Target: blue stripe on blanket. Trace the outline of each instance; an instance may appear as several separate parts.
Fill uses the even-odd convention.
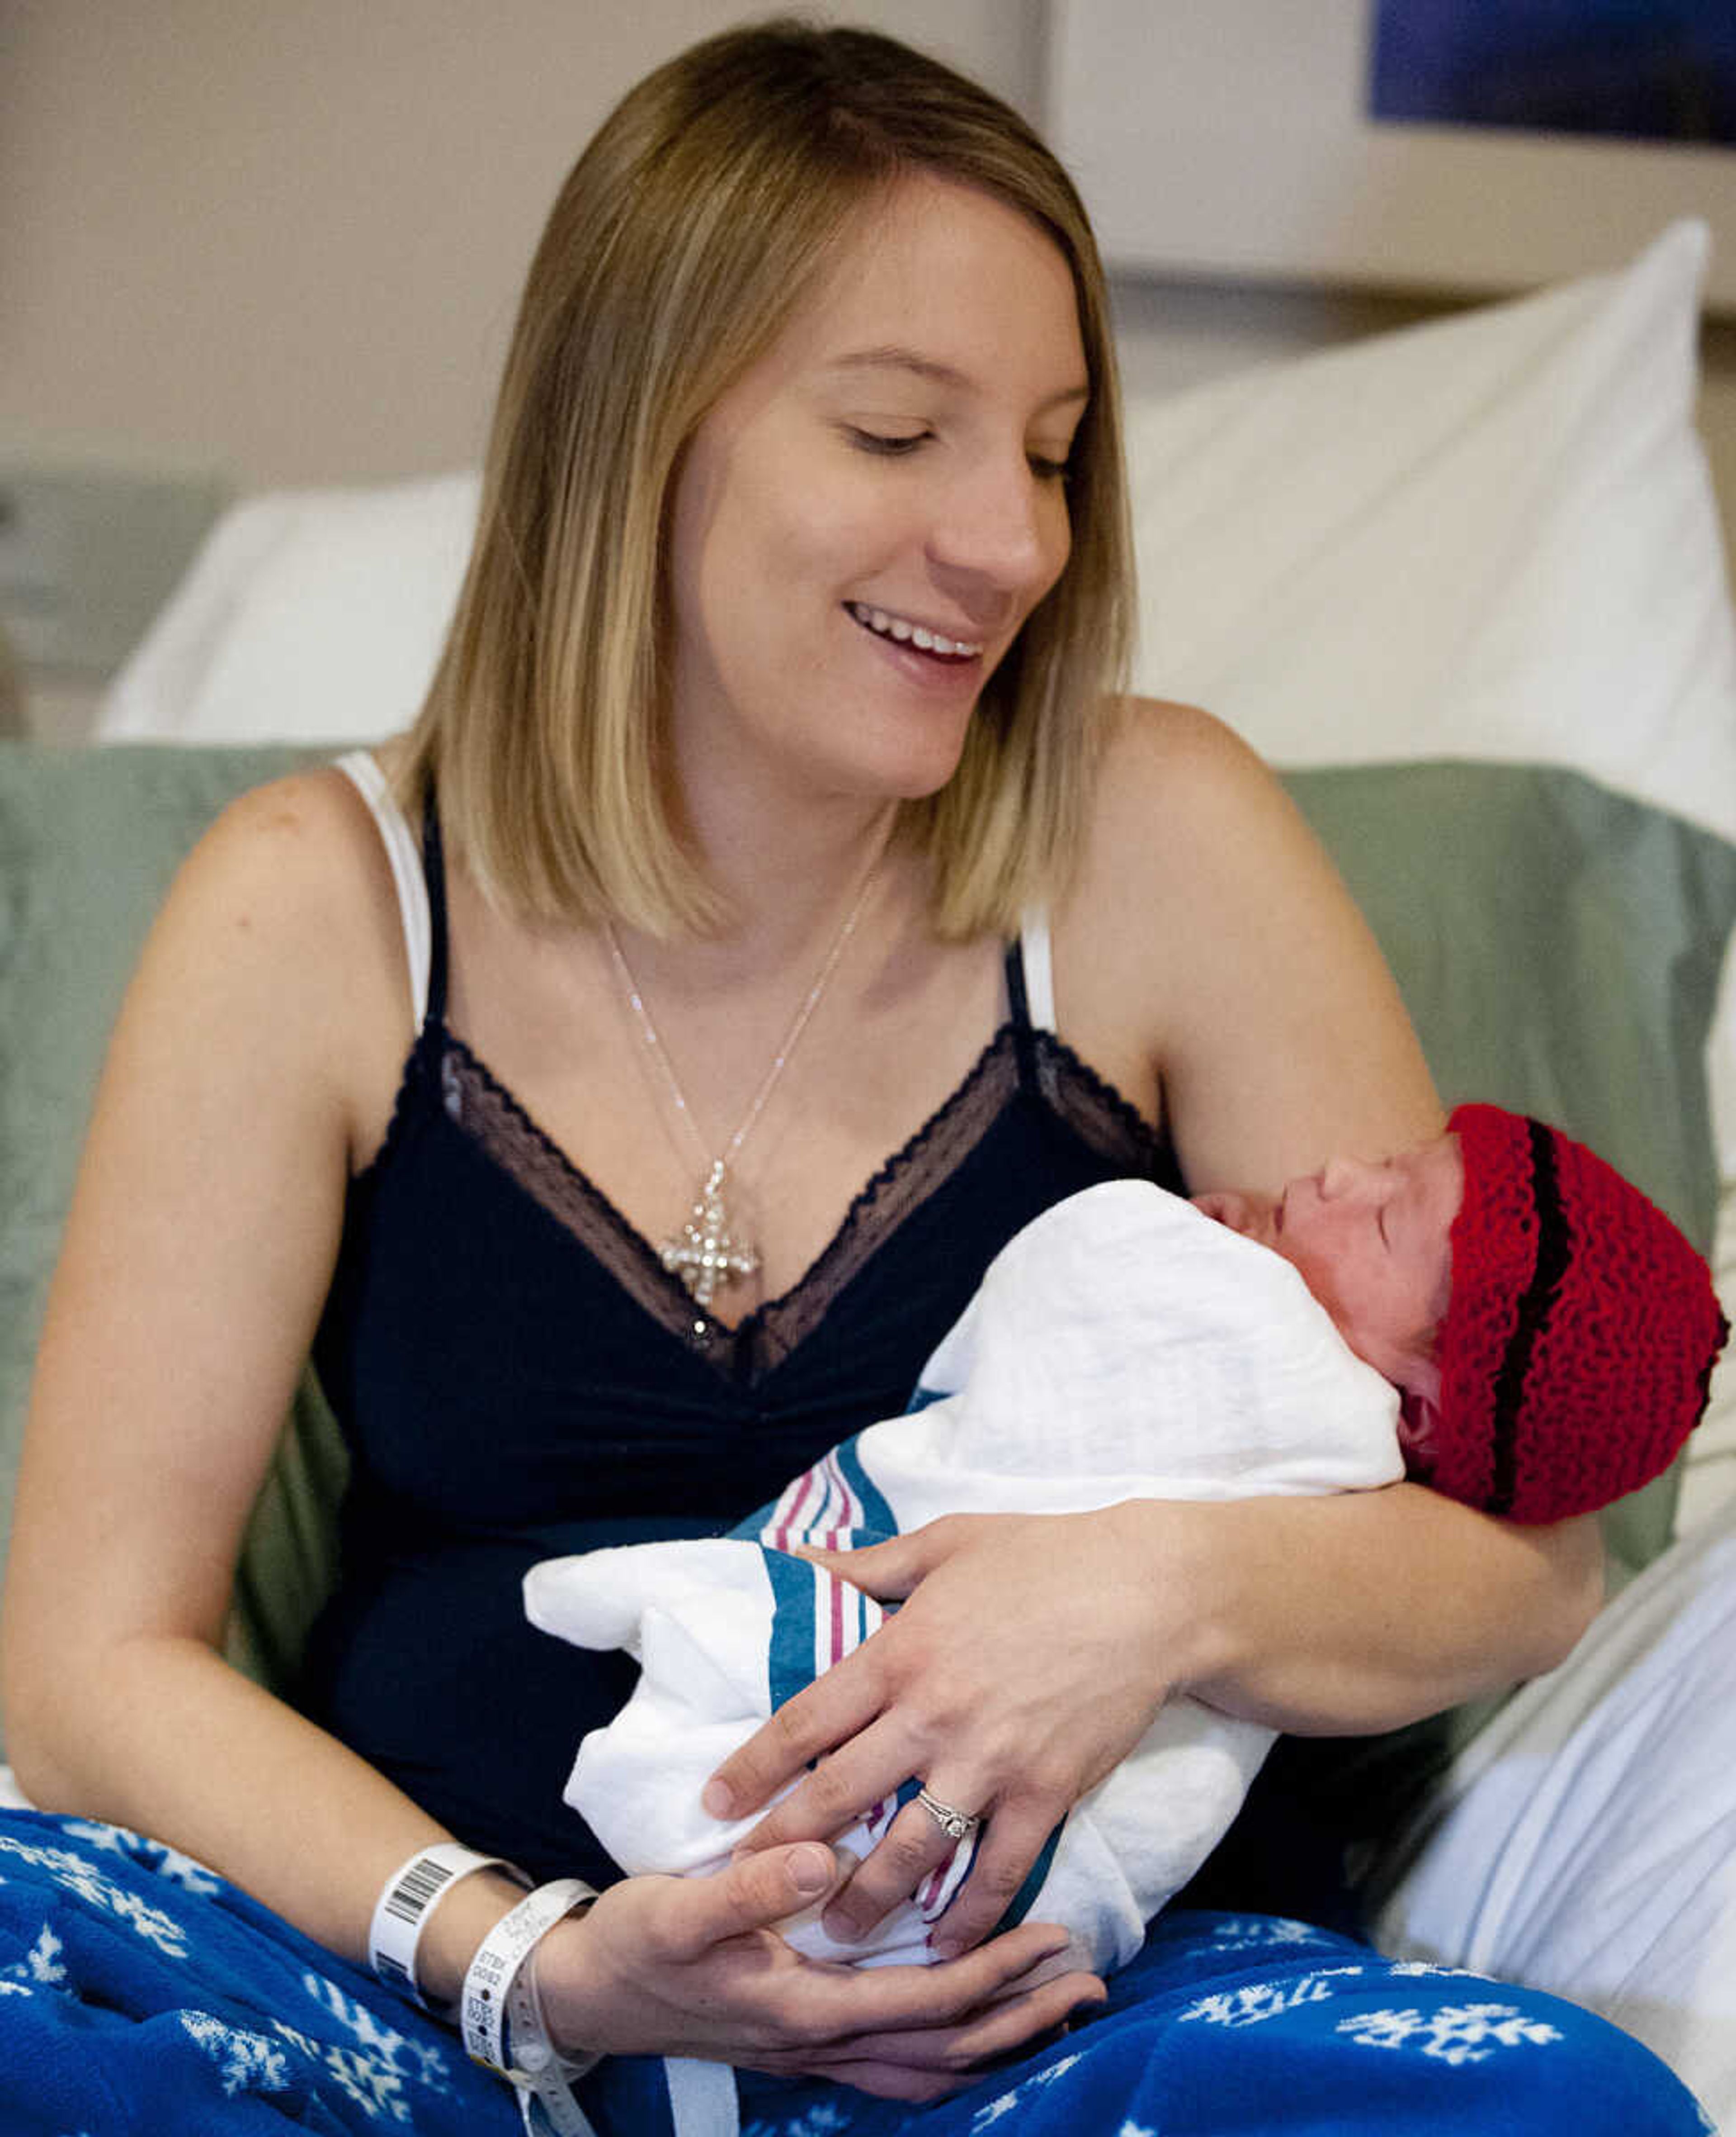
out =
[[[900,1531],[892,1508],[863,1467],[860,1453],[860,1435],[855,1435],[838,1448],[835,1457],[839,1468],[861,1504],[863,1516],[855,1532],[858,1545],[890,1538]]]
[[[815,1568],[805,1561],[764,1546],[762,1554],[773,1597],[773,1614],[767,1658],[770,1706],[774,1711],[813,1682],[815,1675],[815,1603],[818,1584]]]

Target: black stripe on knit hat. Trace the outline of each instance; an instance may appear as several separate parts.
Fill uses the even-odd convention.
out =
[[[1495,1386],[1492,1424],[1493,1488],[1486,1508],[1493,1514],[1510,1511],[1516,1492],[1519,1425],[1531,1358],[1570,1260],[1573,1240],[1563,1205],[1553,1132],[1535,1119],[1526,1119],[1531,1161],[1531,1189],[1538,1223],[1537,1252],[1531,1278],[1519,1307],[1515,1326],[1505,1348]]]

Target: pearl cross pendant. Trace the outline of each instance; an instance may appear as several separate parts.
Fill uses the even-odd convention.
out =
[[[736,1238],[723,1197],[724,1162],[721,1159],[714,1162],[680,1234],[664,1242],[659,1252],[664,1268],[678,1276],[699,1307],[708,1307],[717,1291],[757,1272],[760,1257],[749,1241]]]

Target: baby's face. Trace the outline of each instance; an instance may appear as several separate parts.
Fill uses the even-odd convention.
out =
[[[1194,1199],[1207,1214],[1272,1248],[1296,1266],[1313,1294],[1325,1306],[1349,1347],[1391,1380],[1413,1388],[1448,1302],[1451,1279],[1450,1232],[1463,1194],[1463,1168],[1456,1137],[1444,1136],[1380,1163],[1333,1158],[1320,1171],[1290,1181],[1278,1196],[1211,1193]]]

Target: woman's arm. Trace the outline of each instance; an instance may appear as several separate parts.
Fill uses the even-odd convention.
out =
[[[112,1039],[45,1322],[21,1475],[2,1619],[9,1750],[34,1799],[150,1831],[222,1869],[336,1950],[358,1950],[358,1895],[434,1829],[368,1768],[224,1665],[219,1656],[240,1540],[309,1346],[335,1255],[349,1165],[375,1081],[383,1120],[406,1041],[405,983],[383,871],[333,774],[263,788],[229,811],[184,866],[150,939]]]
[[[35,1802],[145,1830],[221,1872],[330,1949],[358,1961],[384,1881],[414,1852],[446,1835],[411,1800],[330,1736],[232,1671],[219,1655],[241,1538],[330,1283],[349,1171],[384,1132],[409,1034],[396,908],[377,838],[346,784],[328,773],[265,788],[228,812],[184,867],[147,948],[113,1039],[42,1336],[1,1620],[9,1750]],[[742,1865],[705,1887],[675,1880],[631,1880],[551,1940],[542,1975],[550,2004],[572,2043],[606,2049],[629,2045],[821,2071],[912,2098],[952,2089],[973,2057],[1016,2047],[1102,1992],[1087,1976],[1028,1980],[1061,1940],[1034,1926],[941,1976],[907,1968],[866,1977],[809,1965],[766,1925],[810,1901],[795,1872],[829,1867],[815,1848]],[[418,1954],[431,1993],[454,1998],[481,1937],[522,1896],[508,1879],[488,1872],[463,1881],[433,1916]]]
[[[1329,1735],[1389,1727],[1548,1667],[1564,1653],[1597,1605],[1601,1559],[1593,1523],[1520,1531],[1403,1485],[1333,1500],[1258,1500],[1221,1506],[1135,1503],[1076,1517],[951,1520],[848,1561],[848,1576],[904,1609],[865,1645],[785,1708],[719,1771],[717,1808],[740,1816],[829,1754],[758,1830],[765,1842],[824,1836],[913,1773],[944,1800],[988,1816],[976,1867],[946,1920],[948,1942],[966,1944],[999,1919],[1058,1816],[1133,1746],[1164,1700],[1182,1691],[1277,1726]],[[1442,1114],[1396,988],[1335,872],[1276,781],[1233,736],[1204,715],[1166,707],[1135,712],[1106,770],[1087,864],[1055,928],[1058,1020],[1063,1036],[1122,1088],[1160,1101],[1190,1185],[1276,1187],[1340,1151],[1378,1157],[1440,1132]],[[909,1811],[827,1913],[829,1928],[859,1934],[921,1880],[944,1840]]]

